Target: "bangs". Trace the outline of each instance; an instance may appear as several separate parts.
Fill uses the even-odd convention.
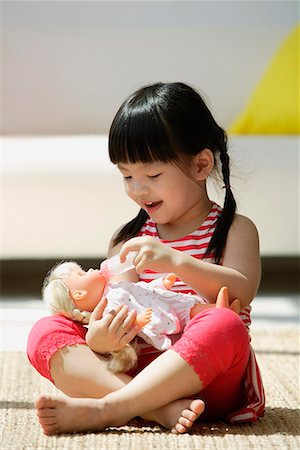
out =
[[[109,155],[111,162],[115,164],[122,163],[151,163],[156,161],[167,162],[178,160],[178,156],[175,147],[172,143],[170,133],[166,124],[155,108],[135,107],[137,108],[128,108],[121,107],[112,124],[109,135]]]

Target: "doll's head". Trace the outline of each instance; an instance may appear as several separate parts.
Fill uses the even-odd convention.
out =
[[[86,273],[76,262],[64,262],[54,267],[44,280],[42,294],[45,302],[53,314],[60,314],[83,323],[88,323],[90,314],[101,299],[107,282],[107,279],[102,276],[99,270],[89,269]]]
[[[99,270],[95,270],[91,269],[86,272],[76,262],[63,262],[52,268],[50,272],[44,280],[42,292],[43,299],[53,314],[58,314],[80,322],[86,324],[89,322],[90,314],[101,299],[104,290],[107,283],[107,279],[101,275]],[[125,372],[134,366],[137,360],[137,355],[133,346],[127,344],[124,348],[115,352],[111,352],[107,359],[107,368],[114,373]]]

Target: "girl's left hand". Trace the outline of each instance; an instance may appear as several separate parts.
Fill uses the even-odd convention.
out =
[[[125,242],[121,248],[120,255],[120,261],[124,262],[127,254],[131,251],[137,252],[134,263],[137,273],[141,274],[147,269],[162,273],[175,272],[175,268],[181,252],[177,251],[155,239],[147,236],[135,237]]]

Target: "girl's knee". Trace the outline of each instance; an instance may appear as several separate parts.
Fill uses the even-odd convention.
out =
[[[195,316],[187,325],[184,331],[184,334],[189,334],[193,340],[200,341],[209,339],[214,340],[224,339],[227,341],[239,342],[243,345],[249,345],[249,337],[248,332],[240,317],[234,312],[227,308],[210,308]]]
[[[215,377],[226,372],[229,374],[235,374],[237,370],[241,377],[245,369],[249,355],[249,336],[246,328],[238,315],[229,309],[223,308],[210,308],[196,316],[187,325],[182,336],[175,344],[172,348],[183,357],[184,360],[192,366],[200,378],[204,387],[208,385]]]
[[[50,316],[41,319],[33,325],[28,337],[27,346],[27,355],[30,362],[41,375],[53,382],[50,372],[49,363],[52,356],[57,350],[65,346],[72,345],[79,343],[85,344],[85,339],[86,329],[79,324],[74,323],[73,321],[62,316]]]
[[[228,326],[229,323],[231,326],[235,326],[239,327],[243,324],[239,316],[229,308],[225,308],[209,308],[205,310],[193,317],[187,325],[186,328],[187,329],[196,324],[200,323],[202,324],[207,323],[211,324],[213,323],[217,326]]]

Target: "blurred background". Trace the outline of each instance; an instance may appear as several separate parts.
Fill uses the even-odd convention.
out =
[[[232,185],[238,201],[238,212],[250,216],[260,231],[263,277],[260,293],[271,292],[277,295],[287,292],[299,296],[299,133],[294,129],[280,127],[287,113],[281,106],[279,116],[274,98],[287,98],[286,90],[293,88],[293,100],[299,104],[299,58],[292,61],[296,66],[297,86],[292,86],[288,78],[279,79],[279,88],[272,91],[273,99],[260,99],[256,106],[255,117],[266,109],[278,115],[260,127],[238,127],[239,119],[247,114],[256,99],[255,94],[285,41],[299,21],[299,5],[297,1],[11,1],[1,2],[1,157],[2,161],[1,228],[1,290],[4,301],[20,296],[39,299],[41,284],[47,270],[58,260],[71,258],[79,260],[86,268],[98,265],[105,256],[110,237],[114,230],[133,217],[137,209],[125,196],[120,175],[107,158],[107,137],[111,121],[123,100],[140,86],[159,81],[184,81],[200,91],[220,125],[229,131],[229,146],[232,159]],[[214,182],[210,187],[212,197],[222,204],[222,190]],[[287,76],[294,72],[285,64],[280,64]],[[299,122],[299,108],[293,118]]]

